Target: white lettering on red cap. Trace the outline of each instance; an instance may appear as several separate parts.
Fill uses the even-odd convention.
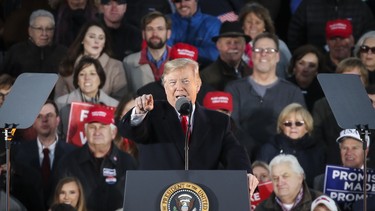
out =
[[[97,116],[106,117],[107,113],[103,111],[95,111],[90,114],[93,116]]]
[[[220,96],[222,97],[211,97],[211,102],[214,103],[227,103],[229,102],[229,98],[224,96]]]
[[[337,23],[330,25],[330,29],[333,30],[346,30],[347,29],[347,25],[343,23]]]
[[[177,51],[179,55],[183,55],[193,58],[195,54],[195,52],[190,50],[184,49],[177,49]]]

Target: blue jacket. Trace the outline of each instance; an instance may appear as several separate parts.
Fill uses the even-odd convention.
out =
[[[198,59],[199,63],[204,64],[208,64],[216,60],[219,54],[215,43],[211,39],[219,34],[221,23],[216,17],[210,15],[204,14],[199,9],[193,16],[189,18],[185,18],[181,17],[179,13],[175,13],[170,16],[172,23],[172,32],[171,36],[168,41],[168,45],[172,47],[175,43],[182,42],[187,43],[194,46],[198,49]]]

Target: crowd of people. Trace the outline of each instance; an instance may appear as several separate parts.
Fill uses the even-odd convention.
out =
[[[186,164],[184,146],[189,145],[189,169],[201,170],[229,169],[246,171],[249,179],[249,194],[253,194],[258,183],[272,183],[273,193],[257,206],[256,210],[340,210],[339,205],[324,193],[325,166],[333,165],[361,170],[366,163],[369,168],[375,168],[375,145],[367,143],[367,149],[361,150],[365,137],[357,128],[340,128],[317,77],[319,73],[357,75],[375,108],[375,5],[373,0],[362,1],[348,0],[268,0],[67,0],[7,1],[0,1],[0,110],[18,76],[24,73],[53,73],[58,75],[57,83],[30,128],[17,131],[11,152],[11,194],[14,204],[29,210],[46,210],[111,211],[123,208],[126,170],[183,170]],[[176,105],[181,98],[186,98],[190,104],[188,115]],[[0,176],[4,171],[4,161],[1,157]],[[182,121],[188,121],[187,128],[179,126]],[[375,137],[375,131],[370,130],[370,140]]]

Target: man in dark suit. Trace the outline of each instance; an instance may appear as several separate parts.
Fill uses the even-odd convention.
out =
[[[141,169],[148,169],[152,170],[157,169],[165,170],[176,169],[184,169],[185,159],[184,147],[185,145],[184,139],[185,135],[180,124],[180,116],[176,108],[176,101],[182,97],[186,97],[192,104],[191,127],[189,131],[190,135],[189,142],[189,169],[218,169],[221,164],[226,169],[240,169],[250,171],[250,161],[244,149],[233,135],[230,126],[230,120],[228,116],[219,112],[206,109],[196,103],[197,94],[201,85],[198,63],[190,59],[181,58],[170,61],[165,64],[162,81],[168,101],[154,101],[152,95],[143,95],[135,99],[135,107],[131,110],[119,121],[118,126],[121,135],[134,141],[140,144],[139,163]],[[253,178],[250,182],[257,181]]]
[[[60,140],[57,134],[57,129],[60,119],[57,106],[53,101],[48,100],[43,106],[33,125],[33,127],[37,134],[37,140],[24,142],[19,146],[17,146],[14,159],[16,163],[21,163],[33,168],[38,175],[33,175],[42,179],[43,185],[43,194],[44,202],[47,207],[49,197],[53,195],[51,180],[51,177],[47,176],[43,176],[43,161],[46,160],[44,153],[48,154],[49,165],[50,169],[48,174],[52,176],[56,170],[55,166],[59,161],[61,157],[75,148],[73,145],[68,144],[62,140]],[[44,150],[44,149],[48,149],[48,153]]]

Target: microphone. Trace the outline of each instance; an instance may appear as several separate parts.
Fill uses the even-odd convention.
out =
[[[189,118],[188,127],[185,133],[185,145],[184,149],[185,153],[185,170],[188,170],[189,168],[189,135],[191,120],[192,108],[192,104],[190,100],[188,98],[184,97],[181,97],[177,99],[176,104],[175,106],[178,112],[182,115],[189,115]]]
[[[182,98],[178,98],[176,102],[176,105],[175,105],[178,112],[182,115],[189,115],[192,111],[192,106],[191,102],[188,98],[184,97],[180,97]]]

